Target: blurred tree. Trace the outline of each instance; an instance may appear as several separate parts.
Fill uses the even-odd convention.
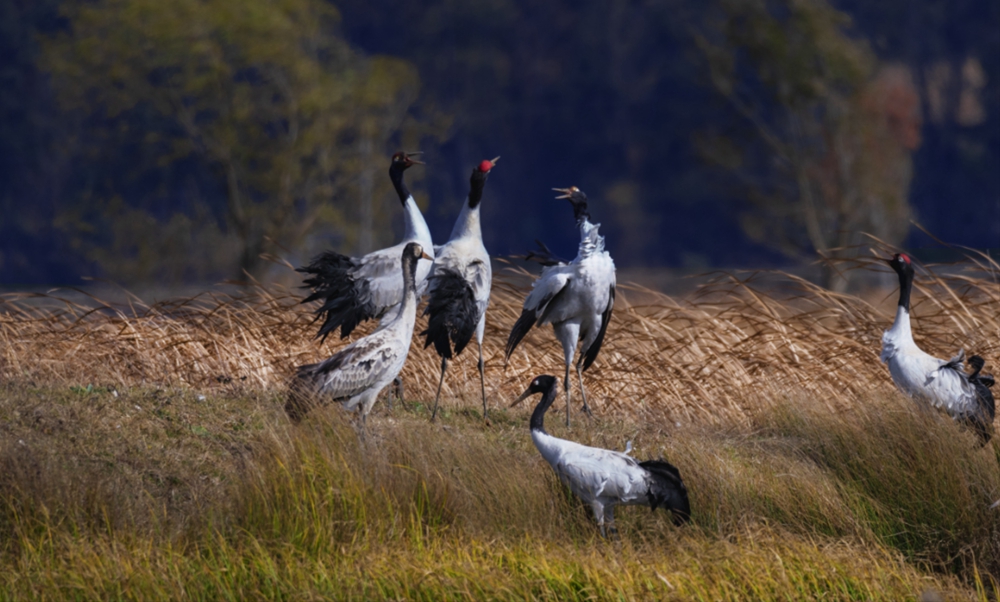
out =
[[[920,144],[920,100],[908,71],[900,66],[880,68],[866,41],[849,34],[850,18],[821,0],[718,0],[714,16],[695,37],[706,60],[713,87],[742,121],[743,127],[707,129],[698,139],[701,154],[734,175],[752,208],[743,215],[743,228],[750,237],[796,258],[810,257],[812,250],[824,260],[842,256],[851,246],[862,243],[861,232],[869,232],[895,245],[904,242],[909,229],[909,185],[912,175],[911,153]],[[827,262],[822,284],[839,291],[847,287],[849,274],[836,271]]]
[[[922,111],[926,119],[919,151],[915,153],[911,200],[917,219],[937,236],[948,242],[987,249],[1000,249],[1000,140],[1000,3],[977,0],[953,0],[949,2],[914,2],[906,0],[834,0],[843,9],[850,13],[858,27],[870,38],[881,57],[907,65],[922,97]],[[937,246],[936,242],[914,230],[908,245],[915,247]]]
[[[674,261],[686,251],[719,259],[745,240],[726,211],[705,211],[706,203],[720,208],[718,190],[704,184],[712,170],[690,152],[689,133],[715,117],[705,109],[713,93],[696,85],[699,64],[694,61],[686,24],[699,17],[703,8],[676,0],[621,0],[583,3],[566,0],[486,0],[472,4],[462,0],[431,0],[419,3],[394,3],[383,0],[338,0],[353,42],[374,51],[404,56],[419,67],[424,90],[418,107],[439,107],[454,117],[452,134],[445,145],[430,149],[448,169],[428,170],[428,186],[435,200],[428,218],[433,229],[447,234],[466,189],[468,167],[484,157],[503,156],[496,177],[490,181],[490,202],[484,203],[483,229],[488,249],[497,254],[523,252],[540,236],[564,255],[576,252],[572,228],[552,227],[567,222],[567,206],[552,199],[551,187],[577,185],[587,191],[619,266],[657,266]]]
[[[58,115],[44,75],[37,70],[36,63],[39,53],[38,32],[51,30],[57,26],[58,0],[0,0],[0,284],[29,283],[34,275],[44,274],[48,282],[59,281],[79,272],[82,265],[69,256],[53,230],[51,222],[55,202],[72,167],[69,157],[74,143],[64,140],[54,146],[53,141],[60,137],[66,124]],[[66,263],[73,263],[74,270],[66,270]]]
[[[263,267],[260,254],[274,250],[272,243],[308,252],[317,246],[316,234],[338,234],[341,246],[355,244],[360,236],[371,247],[376,218],[386,224],[386,212],[375,209],[377,195],[389,185],[373,185],[368,170],[388,164],[383,159],[389,139],[406,129],[410,140],[421,131],[407,114],[419,91],[418,74],[407,62],[387,57],[363,57],[337,35],[338,12],[322,0],[175,0],[103,0],[65,5],[68,31],[45,39],[43,64],[49,71],[62,106],[89,119],[88,135],[94,137],[93,152],[117,156],[122,172],[100,176],[112,182],[90,186],[80,198],[76,211],[64,211],[59,223],[116,278],[189,277],[190,263],[222,264],[257,277]],[[354,217],[354,206],[335,199],[355,198],[360,192],[367,233],[345,227]],[[203,173],[212,173],[226,202],[213,206],[213,187],[204,185]],[[135,188],[143,198],[121,193],[131,179],[145,181]],[[158,264],[168,264],[171,254],[177,256],[175,269],[156,272]]]

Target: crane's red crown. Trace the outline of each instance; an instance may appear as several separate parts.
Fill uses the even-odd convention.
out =
[[[480,163],[478,168],[480,172],[487,173],[494,167],[494,163],[488,160],[484,160]]]
[[[906,263],[907,264],[911,264],[911,259],[905,254],[899,253],[901,254],[896,254],[896,259],[900,259]]]

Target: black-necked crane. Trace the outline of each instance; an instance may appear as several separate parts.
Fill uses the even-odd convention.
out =
[[[567,198],[572,205],[581,238],[577,257],[568,263],[550,261],[551,253],[541,244],[548,265],[533,285],[533,289],[524,302],[522,313],[510,332],[506,347],[507,360],[533,325],[552,324],[555,335],[562,345],[565,363],[566,425],[570,426],[570,369],[578,344],[582,343],[580,358],[576,364],[584,411],[590,414],[582,375],[594,362],[601,348],[613,310],[616,282],[614,262],[604,247],[604,239],[598,232],[600,224],[591,224],[585,194],[576,187],[554,190],[564,193],[556,198]]]
[[[615,534],[613,509],[617,505],[639,505],[650,506],[652,510],[662,507],[671,511],[676,526],[690,521],[690,507],[686,488],[676,467],[663,460],[639,462],[625,453],[587,446],[550,435],[544,430],[544,415],[557,397],[558,381],[555,376],[543,375],[534,379],[527,390],[511,404],[511,408],[532,395],[541,393],[542,397],[535,407],[530,420],[530,429],[533,442],[542,456],[554,470],[561,481],[577,496],[592,508],[602,536],[607,536],[606,526]]]
[[[404,284],[400,267],[400,256],[408,243],[418,243],[433,260],[434,251],[429,229],[421,212],[403,180],[404,171],[415,164],[423,164],[407,153],[397,152],[392,157],[389,174],[404,209],[404,240],[395,246],[374,251],[361,257],[350,257],[331,251],[324,252],[298,271],[312,275],[303,282],[314,291],[302,303],[321,300],[324,304],[316,310],[317,315],[325,317],[317,336],[324,338],[339,327],[342,339],[347,337],[358,324],[369,319],[381,319],[401,304],[404,297]],[[431,268],[431,264],[420,264],[415,275],[417,289],[421,291]]]
[[[481,230],[480,211],[483,190],[489,174],[499,158],[484,160],[472,170],[469,195],[454,225],[449,241],[438,249],[428,282],[428,304],[424,312],[429,315],[428,328],[421,334],[426,336],[425,348],[432,344],[442,360],[440,378],[431,419],[434,421],[449,360],[462,352],[475,333],[479,349],[478,369],[480,374],[484,421],[488,419],[482,349],[486,312],[490,296],[492,276],[490,258],[483,242]]]
[[[380,391],[395,380],[405,363],[413,335],[417,305],[417,274],[421,260],[432,260],[420,244],[410,242],[400,252],[400,269],[404,292],[402,300],[395,313],[385,318],[374,332],[354,342],[324,361],[299,367],[292,385],[292,390],[285,408],[290,417],[297,421],[309,410],[315,399],[324,402],[339,402],[349,411],[360,407],[362,426]]]
[[[961,349],[956,356],[947,361],[931,356],[919,348],[913,340],[910,319],[910,300],[914,271],[911,258],[904,254],[896,254],[886,261],[899,276],[900,293],[895,319],[892,327],[883,333],[880,360],[887,364],[893,381],[899,390],[914,399],[944,410],[955,420],[972,428],[984,444],[992,438],[995,413],[995,402],[990,388],[993,384],[993,376],[980,373],[986,361],[974,355],[968,359],[975,372],[968,374],[964,371],[965,352]]]

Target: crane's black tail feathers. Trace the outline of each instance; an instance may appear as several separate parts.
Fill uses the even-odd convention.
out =
[[[977,410],[974,414],[965,418],[963,422],[975,431],[982,445],[986,445],[992,438],[994,433],[993,424],[996,412],[994,396],[990,388],[994,385],[995,381],[992,375],[981,372],[985,365],[985,361],[981,356],[973,355],[967,361],[974,371],[968,375],[968,379],[975,389],[977,400]]]
[[[974,371],[968,375],[970,382],[980,383],[989,388],[990,388],[996,383],[992,374],[980,373],[985,366],[985,361],[981,356],[973,355],[968,360],[968,362]]]
[[[537,318],[535,310],[531,309],[523,309],[522,313],[514,325],[509,335],[505,350],[505,365],[513,352],[521,341],[527,334],[536,322]]]
[[[303,281],[305,286],[313,289],[313,293],[304,299],[302,303],[322,300],[323,304],[316,312],[318,318],[323,316],[324,320],[317,336],[323,340],[339,327],[341,331],[341,339],[346,338],[358,324],[372,318],[378,318],[377,309],[371,301],[369,283],[365,280],[355,280],[351,273],[358,265],[352,258],[331,251],[327,251],[318,256],[307,266],[296,268],[300,272],[313,275]]]
[[[602,323],[597,337],[588,349],[584,351],[582,358],[583,365],[581,371],[586,371],[595,361],[602,346],[612,314],[615,297],[615,287],[611,285],[610,290],[609,302],[602,315]]]
[[[527,261],[534,261],[546,267],[556,265],[564,265],[569,262],[557,256],[539,239],[534,239],[539,248],[539,251],[530,251],[522,258]]]
[[[653,477],[652,483],[647,494],[652,511],[661,506],[672,511],[674,524],[679,526],[690,521],[690,507],[687,490],[681,479],[679,471],[675,466],[661,459],[640,462],[639,466],[647,470]]]
[[[322,377],[332,371],[336,370],[342,365],[346,355],[342,353],[338,353],[322,362],[299,366],[289,385],[288,397],[284,408],[286,413],[293,422],[298,423],[314,407],[334,401],[343,401],[343,399],[333,399],[323,395],[321,388]]]
[[[293,423],[299,423],[309,411],[318,404],[318,389],[315,376],[320,363],[298,366],[296,374],[289,382],[288,395],[284,408],[286,413]]]
[[[471,339],[479,322],[478,310],[471,285],[459,274],[453,270],[437,268],[430,278],[430,286],[429,301],[424,313],[430,316],[427,329],[421,332],[421,336],[426,336],[424,349],[433,344],[438,355],[446,360],[459,355]]]

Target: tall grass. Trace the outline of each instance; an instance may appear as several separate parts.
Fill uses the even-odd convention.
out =
[[[596,410],[678,422],[743,422],[776,394],[805,390],[831,409],[848,407],[863,394],[891,392],[892,385],[878,359],[881,333],[892,321],[894,295],[890,289],[874,296],[882,301],[874,305],[862,297],[835,294],[788,274],[750,273],[740,275],[722,274],[682,300],[622,284],[600,360],[587,372]],[[299,305],[300,291],[255,287],[236,293],[210,292],[191,298],[146,305],[134,297],[116,306],[92,297],[88,302],[69,301],[68,296],[8,294],[0,296],[0,376],[45,382],[94,383],[113,385],[183,385],[205,390],[256,390],[283,386],[294,366],[330,355],[342,344],[333,337],[321,346],[314,339],[313,308]],[[930,352],[949,357],[960,347],[990,359],[1000,356],[1000,265],[986,257],[960,271],[936,272],[928,268],[918,275],[913,301],[916,339]],[[488,396],[497,404],[521,392],[525,382],[540,372],[560,372],[562,353],[548,329],[532,331],[505,368],[502,355],[506,336],[518,316],[529,280],[525,271],[509,267],[494,283],[484,348]],[[403,374],[411,398],[433,397],[438,382],[439,361],[433,353],[423,351],[418,334]],[[478,375],[471,356],[451,363],[444,396],[460,405],[479,392],[465,385]]]
[[[960,599],[989,599],[997,593],[1000,522],[986,505],[1000,490],[996,460],[950,422],[904,410],[901,400],[868,399],[870,409],[855,418],[783,402],[751,428],[692,427],[663,438],[658,425],[624,420],[599,421],[573,437],[614,447],[629,436],[642,456],[664,456],[680,466],[692,497],[693,525],[676,529],[667,515],[633,507],[618,511],[622,543],[600,541],[588,509],[564,490],[529,442],[526,414],[501,412],[488,430],[472,412],[449,412],[439,426],[430,425],[423,410],[400,411],[373,419],[363,440],[336,408],[317,412],[298,428],[287,425],[275,400],[265,397],[172,395],[174,421],[188,415],[200,428],[133,410],[153,395],[142,389],[110,393],[7,387],[0,414],[14,445],[3,450],[4,470],[0,475],[0,590],[11,596],[145,599],[279,597],[427,599],[800,599],[906,599],[930,588]],[[56,413],[31,409],[41,395],[53,406],[102,405],[100,422],[84,420],[48,434],[36,425]],[[912,431],[931,443],[922,454],[896,444]],[[237,429],[234,418],[249,415],[259,424]],[[887,442],[886,432],[902,433]]]
[[[436,385],[436,360],[415,346],[404,375],[409,403],[390,412],[380,405],[362,438],[338,408],[325,408],[295,427],[283,415],[283,385],[292,364],[317,357],[309,313],[288,293],[264,290],[161,304],[99,307],[6,296],[0,325],[0,599],[243,599],[247,598],[362,599],[913,599],[930,589],[953,599],[991,600],[1000,596],[1000,512],[987,508],[1000,494],[1000,446],[976,447],[975,438],[936,413],[920,411],[894,391],[876,353],[889,311],[856,297],[830,295],[790,278],[755,288],[755,277],[724,277],[682,301],[635,289],[623,294],[602,357],[587,380],[599,417],[568,432],[553,420],[551,433],[618,450],[632,439],[639,457],[664,457],[679,466],[690,492],[694,524],[678,530],[664,513],[633,507],[618,510],[621,543],[600,541],[588,509],[564,489],[529,442],[526,410],[497,409],[485,429],[475,411],[477,388],[466,391],[458,373],[440,424],[430,425],[424,403]],[[922,345],[943,355],[959,346],[995,358],[1000,290],[986,272],[922,278],[925,288],[913,310]],[[555,372],[559,356],[549,334],[537,332],[504,372],[498,358],[506,329],[520,310],[513,277],[499,282],[491,310],[487,376],[496,402],[506,402],[537,372]]]

